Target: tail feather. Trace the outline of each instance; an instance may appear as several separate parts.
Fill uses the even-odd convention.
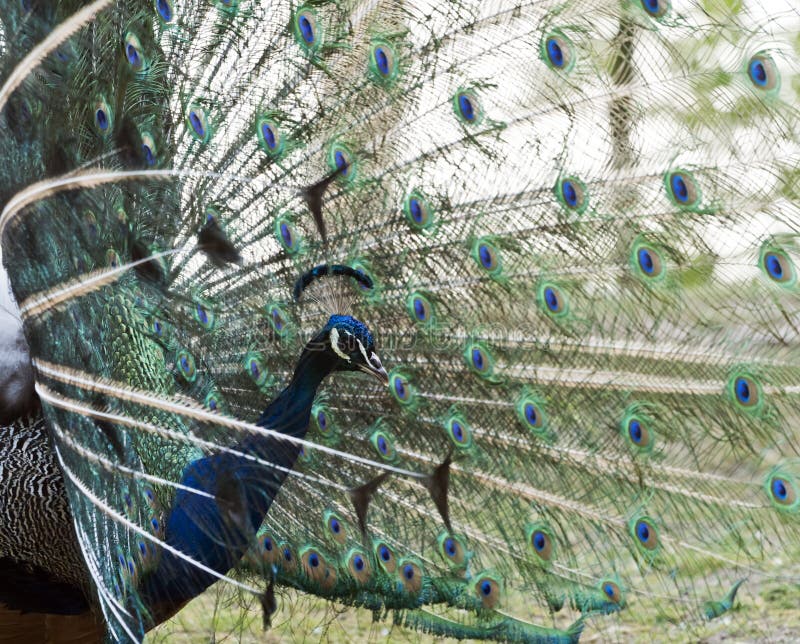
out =
[[[586,619],[707,625],[704,617],[727,611],[742,577],[775,584],[795,577],[775,560],[795,557],[800,474],[796,427],[798,394],[797,194],[797,9],[693,2],[333,2],[157,1],[151,4],[62,1],[50,7],[22,1],[3,18],[4,167],[19,169],[2,180],[0,232],[38,383],[96,598],[113,636],[137,638],[187,600],[186,585],[215,578],[262,599],[282,584],[349,605],[396,611],[396,622],[439,636],[528,641],[577,641]],[[326,350],[314,344],[334,313],[367,321],[388,372],[362,348],[365,371],[388,377],[388,388],[344,371],[302,390],[304,359]],[[331,339],[334,356],[353,365],[343,333]],[[263,525],[249,524],[263,506]]]

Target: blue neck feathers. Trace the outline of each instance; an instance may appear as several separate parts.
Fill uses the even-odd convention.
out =
[[[273,500],[300,452],[301,446],[274,436],[250,435],[231,447],[237,451],[269,461],[269,467],[237,455],[221,452],[193,461],[184,469],[181,484],[204,492],[212,496],[203,496],[178,489],[170,512],[165,521],[165,540],[167,544],[222,575],[235,565],[249,547]],[[312,341],[303,352],[290,383],[262,412],[257,425],[301,440],[305,436],[316,391],[322,380],[336,367],[336,357]],[[144,604],[156,623],[170,615],[217,580],[216,576],[198,569],[186,560],[164,551],[158,567],[144,578],[139,589]]]
[[[270,404],[261,414],[257,425],[279,431],[283,434],[301,438],[305,435],[308,425],[310,410],[316,395],[316,390],[326,376],[330,374],[336,364],[336,357],[327,351],[317,350],[307,347],[301,355],[290,383]],[[256,444],[265,439],[258,436],[251,436],[252,442]]]

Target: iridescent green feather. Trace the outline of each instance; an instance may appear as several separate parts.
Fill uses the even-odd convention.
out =
[[[584,628],[596,637],[707,638],[726,616],[764,634],[752,596],[769,624],[785,618],[766,590],[775,582],[795,583],[800,532],[798,274],[798,12],[740,2],[641,0],[514,2],[291,2],[120,0],[63,38],[8,97],[0,124],[2,151],[3,256],[25,326],[56,458],[60,463],[97,610],[116,639],[140,639],[162,616],[140,596],[162,571],[168,517],[185,468],[193,460],[240,447],[271,400],[292,380],[301,351],[334,314],[351,314],[370,328],[389,383],[339,370],[323,381],[311,409],[303,444],[262,525],[248,527],[247,555],[204,598],[216,636],[244,637],[247,620],[281,603],[276,636],[298,637],[305,625],[298,609],[275,586],[318,596],[325,606],[348,607],[438,637],[552,642],[577,640]],[[0,77],[6,79],[29,51],[85,3],[10,2],[0,21]],[[292,289],[300,276],[322,263],[349,266],[370,277],[373,288],[326,276],[295,301]],[[214,244],[197,246],[203,228],[212,224],[242,261],[216,261]],[[308,188],[330,178],[321,200],[325,240],[309,208]],[[13,199],[29,185],[61,177],[56,183],[22,201]],[[177,636],[179,620],[159,632]]]

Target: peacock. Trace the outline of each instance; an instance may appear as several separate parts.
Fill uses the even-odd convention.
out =
[[[1,348],[20,359],[5,367],[0,452],[0,631],[35,642],[22,613],[81,619],[80,641],[136,641],[204,596],[232,615],[235,635],[254,614],[266,630],[299,592],[426,637],[553,643],[578,641],[582,634],[618,639],[638,625],[652,638],[696,639],[740,613],[760,637],[800,633],[783,611],[800,583],[800,81],[800,11],[790,0],[168,0],[5,0],[0,25],[0,240],[24,341],[10,331]]]

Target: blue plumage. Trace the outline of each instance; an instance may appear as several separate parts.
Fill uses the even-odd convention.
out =
[[[15,599],[0,585],[0,602],[56,612],[64,587],[81,590],[77,610],[116,640],[136,640],[180,610],[247,638],[249,602],[277,629],[303,628],[298,591],[380,616],[431,635],[518,641],[575,642],[583,632],[705,638],[730,622],[737,635],[753,625],[746,609],[760,593],[769,621],[784,619],[773,598],[795,583],[800,509],[798,418],[798,147],[796,7],[693,0],[454,2],[182,0],[62,0],[52,2],[11,2],[0,18],[0,168],[0,237],[37,384],[35,397],[2,396],[5,423],[27,410],[38,414],[33,474],[4,481],[14,502],[0,505],[0,561],[14,579],[33,579],[38,598]],[[17,439],[0,447],[0,468],[18,467],[26,452]],[[32,494],[43,511],[27,513],[22,494]]]
[[[269,435],[249,436],[224,451],[190,462],[183,473],[173,503],[166,513],[164,542],[167,551],[143,580],[140,595],[145,611],[157,622],[173,613],[186,602],[199,594],[225,574],[247,551],[266,515],[275,496],[296,460],[308,427],[312,407],[319,385],[332,371],[360,369],[380,375],[379,370],[362,355],[361,346],[374,355],[374,342],[368,327],[350,316],[333,315],[319,334],[308,343],[296,366],[291,382],[262,412],[257,425],[270,431]],[[332,348],[331,343],[337,341],[331,332],[354,338],[350,345],[343,339],[341,347]]]

